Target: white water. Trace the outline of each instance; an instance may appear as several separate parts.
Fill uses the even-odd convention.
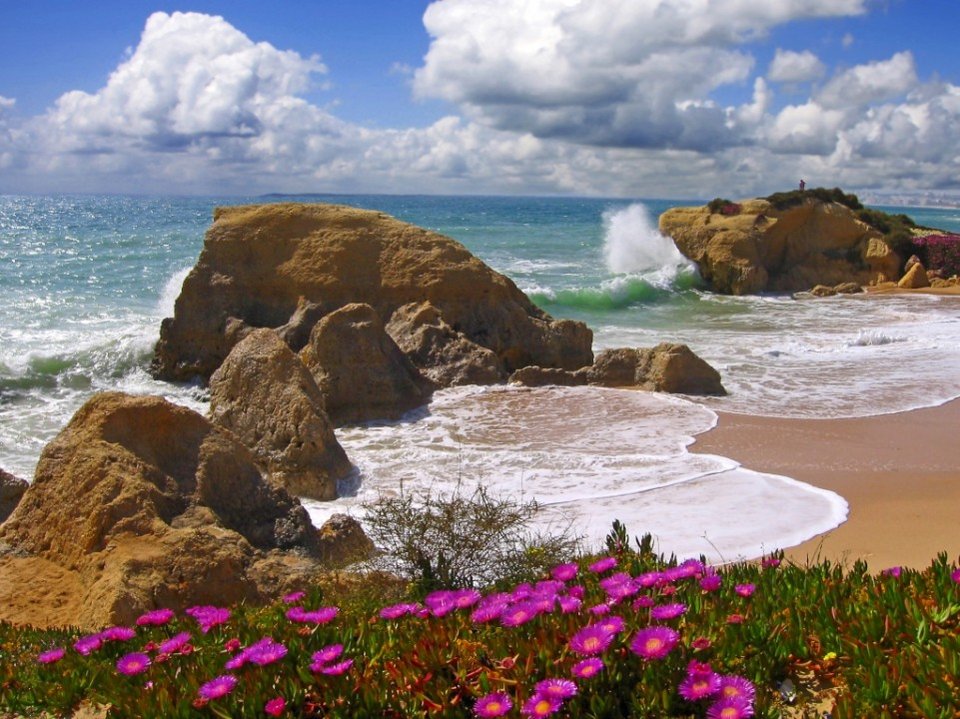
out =
[[[429,408],[409,414],[405,421],[337,430],[338,439],[357,466],[358,475],[341,484],[342,498],[333,502],[304,502],[314,522],[320,524],[337,511],[362,516],[362,504],[400,492],[443,492],[457,486],[467,493],[480,483],[493,494],[522,501],[536,500],[543,508],[538,522],[545,527],[571,522],[588,546],[599,546],[615,518],[621,520],[633,534],[652,532],[662,550],[684,556],[706,555],[716,562],[757,556],[774,548],[791,545],[835,526],[846,517],[846,504],[839,496],[784,478],[744,470],[730,459],[686,451],[694,436],[713,427],[717,415],[695,403],[664,395],[597,388],[471,388],[448,389],[437,394]],[[775,506],[789,507],[790,522],[785,524]]]
[[[658,279],[654,284],[659,285],[669,284],[681,271],[692,271],[694,265],[682,255],[671,240],[660,233],[646,206],[641,203],[634,203],[624,209],[606,212],[603,217],[604,229],[604,256],[607,268],[613,274],[654,277]]]

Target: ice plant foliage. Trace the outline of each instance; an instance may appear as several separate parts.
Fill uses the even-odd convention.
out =
[[[81,700],[111,706],[113,714],[151,719],[205,715],[221,717],[433,717],[443,719],[478,717],[568,717],[572,719],[705,719],[733,719],[782,715],[785,702],[813,711],[793,688],[813,676],[819,685],[843,688],[832,697],[838,717],[882,716],[939,717],[960,712],[954,679],[960,672],[960,571],[944,557],[927,572],[904,570],[898,578],[868,574],[864,564],[846,576],[841,568],[782,566],[777,555],[757,563],[712,568],[695,559],[677,564],[620,541],[608,557],[564,563],[518,584],[503,582],[495,592],[469,589],[361,594],[344,602],[320,589],[284,596],[268,607],[193,607],[184,615],[160,608],[141,615],[134,628],[114,627],[92,634],[14,629],[0,624],[0,706],[16,715],[68,715]]]

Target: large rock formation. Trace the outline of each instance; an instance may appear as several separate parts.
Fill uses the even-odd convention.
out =
[[[317,536],[304,509],[284,491],[265,482],[250,452],[233,436],[194,412],[157,398],[108,393],[91,398],[41,454],[35,478],[12,515],[0,528],[0,541],[11,548],[0,562],[6,593],[44,602],[37,594],[55,573],[74,587],[55,623],[90,626],[132,621],[140,612],[160,605],[180,609],[193,604],[267,600],[288,585],[316,571]]]
[[[547,385],[574,386],[586,384],[609,387],[620,387],[661,392],[694,395],[726,395],[719,373],[684,344],[662,343],[652,348],[624,348],[604,350],[599,352],[593,365],[572,372],[564,370],[529,367],[514,372],[510,379],[511,383],[534,387]]]
[[[28,486],[27,482],[12,475],[1,469],[0,470],[0,524],[13,512],[22,497]]]
[[[460,343],[467,351],[483,355],[487,349],[496,360],[497,380],[505,379],[512,370],[529,365],[575,369],[592,362],[592,334],[581,322],[555,321],[532,304],[512,281],[490,269],[458,243],[446,237],[399,221],[382,213],[329,205],[274,204],[217,209],[197,264],[185,280],[172,317],[163,322],[152,369],[158,377],[175,380],[209,377],[250,327],[284,327],[284,335],[301,342],[310,322],[350,303],[368,303],[383,321],[388,323],[399,308],[428,301],[437,314],[428,323],[440,329],[426,341],[412,340],[412,346],[425,349],[430,376],[455,381],[464,374],[458,369],[460,350],[443,346]],[[449,373],[437,370],[438,363],[456,365]],[[413,362],[424,353],[411,351]]]
[[[653,391],[694,395],[725,395],[726,391],[722,385],[719,373],[684,344],[662,343],[650,349],[611,349],[599,353],[593,366],[584,371],[590,384],[612,387],[633,387]]]
[[[303,362],[313,375],[322,395],[326,412],[335,425],[377,419],[394,419],[429,400],[431,387],[385,331],[383,324],[372,307],[365,304],[348,304],[324,317],[314,327],[308,344],[300,353]]]
[[[879,231],[862,221],[847,206],[811,197],[785,209],[778,209],[767,200],[755,199],[711,211],[710,206],[677,208],[666,211],[660,218],[660,231],[673,239],[680,252],[696,263],[703,278],[719,293],[746,294],[768,291],[787,292],[807,290],[818,284],[832,286],[851,281],[864,284],[898,278],[902,259],[888,247]]]
[[[272,329],[257,329],[238,343],[212,377],[210,383],[211,397],[210,416],[214,423],[230,430],[251,450],[271,481],[282,486],[293,495],[326,500],[337,497],[336,482],[351,472],[352,466],[336,438],[324,408],[324,399],[308,369]]]

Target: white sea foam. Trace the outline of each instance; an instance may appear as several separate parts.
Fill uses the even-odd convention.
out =
[[[837,525],[845,518],[846,504],[836,495],[782,478],[746,471],[730,459],[687,452],[693,436],[714,426],[716,414],[693,402],[655,394],[595,388],[529,388],[460,388],[439,392],[429,407],[400,422],[338,430],[337,435],[359,473],[341,488],[349,495],[333,502],[305,502],[314,522],[320,524],[333,513],[347,511],[362,517],[362,503],[402,491],[443,491],[459,485],[464,492],[481,483],[497,496],[536,501],[542,506],[539,521],[545,525],[569,521],[591,546],[601,542],[615,518],[624,522],[632,533],[653,532],[662,550],[684,556],[707,555],[716,561],[750,557],[796,542]]]
[[[609,270],[616,274],[657,275],[663,283],[669,284],[681,269],[690,267],[691,263],[682,256],[671,239],[664,236],[659,232],[645,205],[636,202],[626,208],[604,213],[604,257]]]

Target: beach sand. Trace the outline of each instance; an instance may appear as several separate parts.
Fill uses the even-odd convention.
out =
[[[847,521],[838,528],[787,550],[786,557],[801,564],[821,558],[850,565],[857,559],[865,559],[873,572],[894,566],[925,568],[942,550],[955,562],[960,554],[960,399],[938,407],[876,417],[830,420],[784,419],[721,413],[717,428],[698,437],[691,450],[730,457],[749,469],[787,476],[843,495],[850,507]],[[770,507],[789,518],[789,507]]]

